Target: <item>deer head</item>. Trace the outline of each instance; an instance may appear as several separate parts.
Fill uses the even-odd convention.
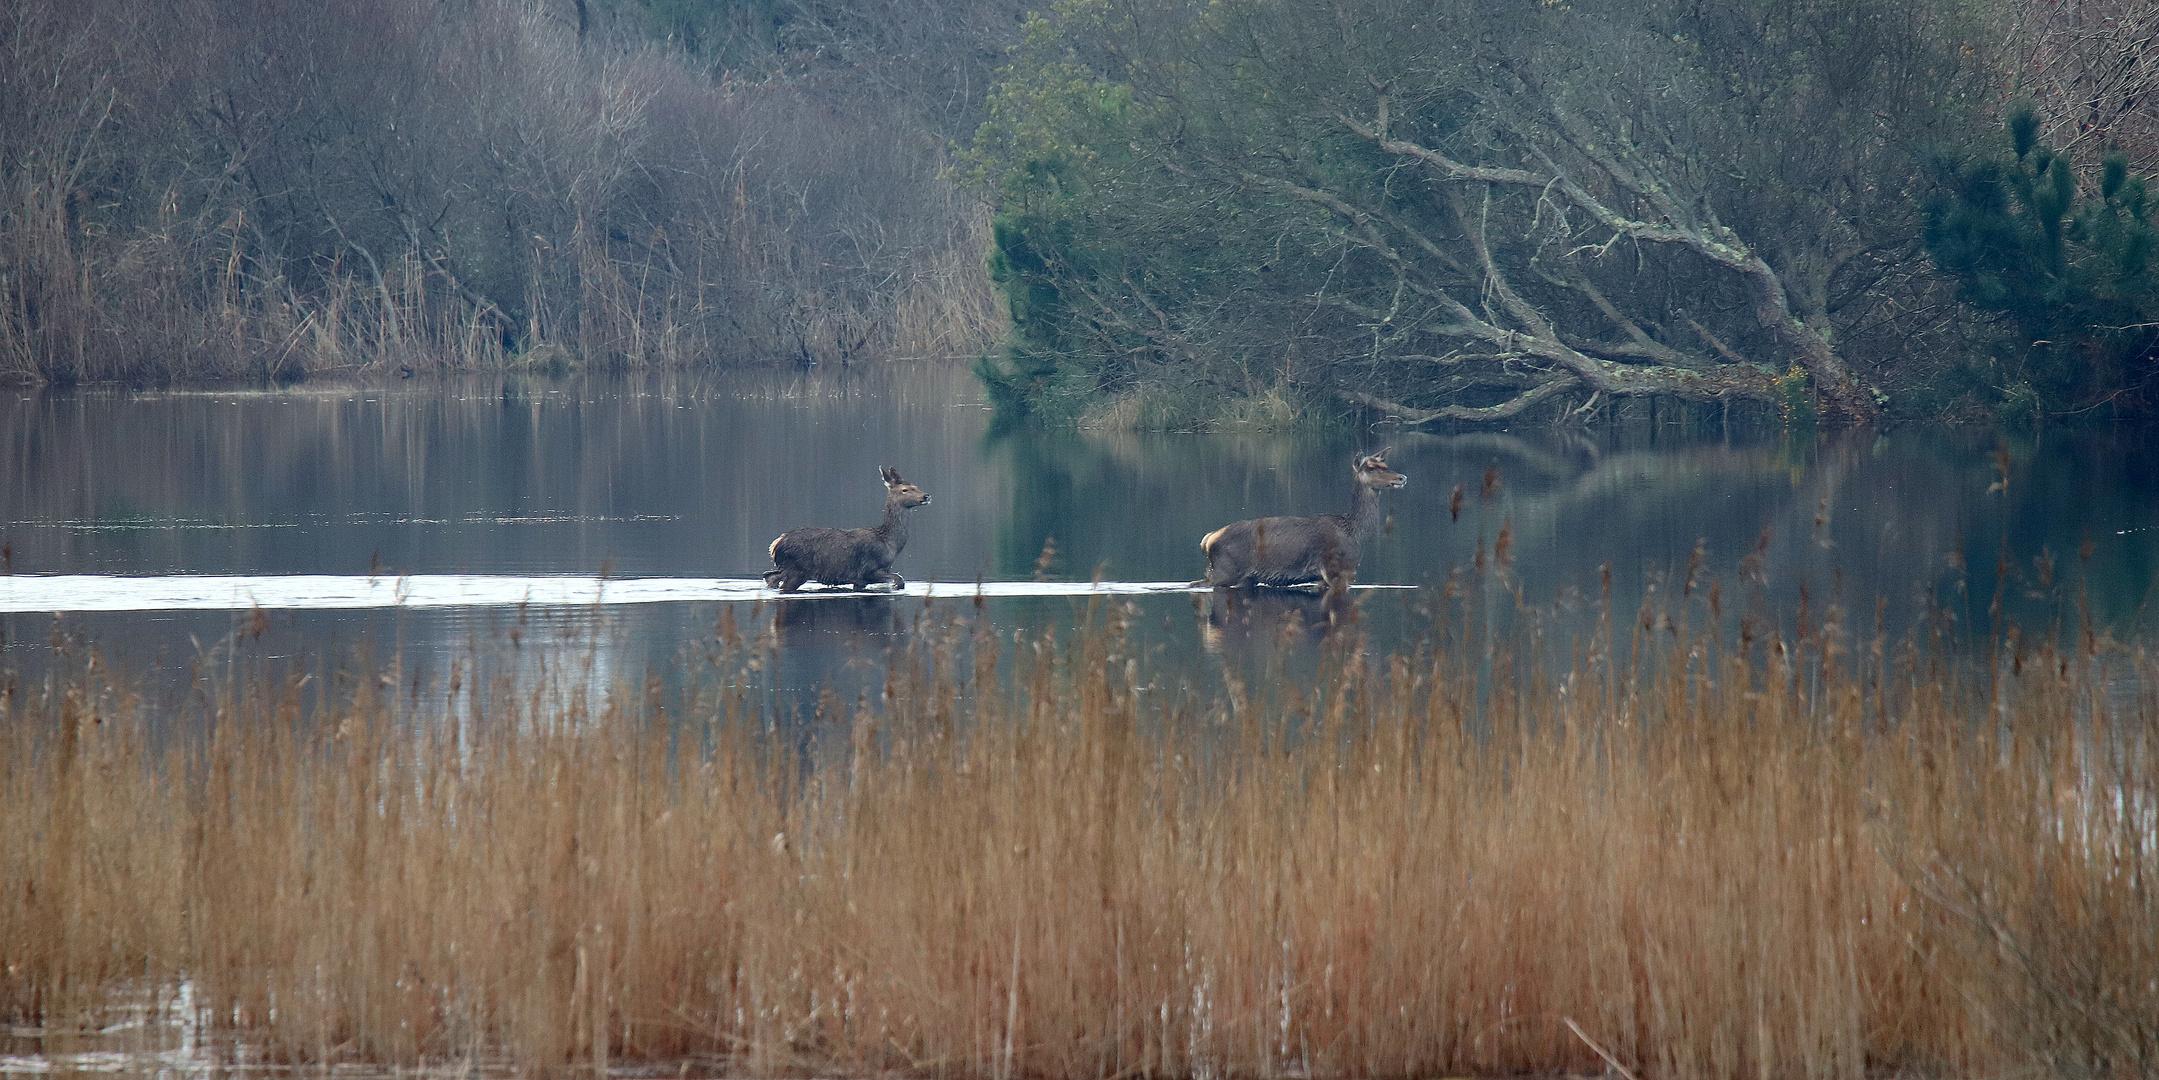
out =
[[[1391,446],[1371,454],[1358,456],[1354,465],[1356,477],[1360,483],[1375,490],[1398,489],[1406,485],[1409,477],[1390,468],[1385,461],[1385,455],[1391,452]]]
[[[889,499],[894,500],[903,508],[912,508],[929,504],[932,497],[913,484],[902,479],[897,470],[889,466],[880,466],[881,477],[887,488]]]

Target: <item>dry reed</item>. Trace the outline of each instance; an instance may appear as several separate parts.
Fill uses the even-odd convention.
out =
[[[826,701],[822,724],[845,742],[800,755],[742,677],[762,658],[725,617],[707,655],[669,687],[451,688],[453,709],[376,676],[261,679],[201,692],[201,730],[167,747],[98,666],[1,698],[0,1012],[63,1026],[143,987],[189,982],[208,1019],[295,1061],[504,1061],[542,1072],[653,1058],[756,1074],[903,1071],[962,1077],[1416,1076],[1626,1069],[1641,1076],[1989,1075],[2030,1067],[2090,1076],[2151,1075],[2159,1048],[2159,901],[2152,885],[2159,679],[2140,655],[2108,665],[2095,644],[2005,646],[1999,671],[1963,674],[1924,640],[1852,646],[1830,618],[1794,638],[1704,631],[1698,599],[1586,637],[1560,663],[1469,632],[1480,620],[1457,605],[1418,652],[1379,658],[1340,634],[1315,679],[1234,680],[1214,695],[1160,686],[1112,606],[1072,637],[1001,642],[956,621],[893,659],[880,703]]]

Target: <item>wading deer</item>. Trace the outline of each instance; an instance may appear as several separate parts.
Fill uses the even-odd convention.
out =
[[[1208,563],[1206,577],[1190,583],[1190,587],[1290,586],[1321,582],[1329,591],[1344,590],[1354,581],[1362,537],[1370,533],[1378,520],[1378,491],[1403,487],[1409,478],[1389,468],[1384,459],[1389,450],[1352,457],[1353,487],[1349,513],[1308,517],[1277,516],[1237,522],[1207,534],[1199,543]]]
[[[904,479],[888,465],[880,469],[887,491],[884,520],[876,527],[849,529],[806,527],[789,530],[774,540],[768,550],[775,567],[762,576],[766,584],[783,592],[796,592],[805,582],[813,580],[830,586],[850,585],[859,590],[878,583],[889,584],[895,591],[904,587],[904,579],[889,568],[907,542],[909,510],[929,503],[932,497]]]

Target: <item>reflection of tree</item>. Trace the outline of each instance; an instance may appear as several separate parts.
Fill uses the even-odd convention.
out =
[[[1793,611],[1804,586],[1817,606],[1836,601],[1870,619],[1875,597],[1888,598],[1894,618],[1906,618],[1921,601],[1958,605],[1967,620],[1985,620],[2001,558],[2006,615],[2028,623],[2071,618],[2086,582],[2093,617],[2112,624],[2139,618],[2159,571],[2159,530],[2120,533],[2083,523],[2159,525],[2159,484],[2146,464],[2159,452],[2148,434],[2124,431],[2061,432],[2014,448],[2008,490],[1988,490],[1998,478],[1991,433],[1906,430],[1887,440],[1868,435],[1609,451],[1563,458],[1533,440],[1487,434],[1449,448],[1493,458],[1511,481],[1505,512],[1517,537],[1558,536],[1560,547],[1601,536],[1625,539],[1591,547],[1601,554],[1632,548],[1641,558],[1614,562],[1622,590],[1632,570],[1676,571],[1696,541],[1705,541],[1712,568],[1776,610]],[[1566,562],[1525,557],[1515,570],[1532,594],[1585,583],[1589,561]],[[1758,583],[1738,582],[1740,563],[1766,539]],[[2051,559],[2059,567],[2043,587],[2039,565]],[[2087,535],[2094,539],[2090,561],[2076,559]]]
[[[977,428],[951,405],[967,376],[951,368],[908,365],[852,373],[735,375],[722,385],[698,374],[546,382],[513,378],[380,390],[132,397],[51,392],[8,400],[0,410],[0,517],[20,571],[62,569],[363,573],[491,571],[676,573],[746,576],[769,566],[764,546],[784,528],[807,523],[871,524],[882,501],[873,452],[929,467],[962,457]],[[25,522],[98,521],[120,514],[148,522],[190,521],[221,528],[99,534],[95,567],[81,535],[62,529],[23,530]],[[821,424],[865,432],[859,441],[803,438]],[[919,540],[902,562],[926,568],[939,553]],[[830,485],[761,482],[760,477],[832,476]]]
[[[1014,479],[1011,511],[999,518],[995,573],[1010,578],[1030,577],[1046,540],[1056,538],[1059,575],[1085,579],[1103,562],[1112,576],[1127,576],[1139,566],[1193,566],[1188,578],[1198,574],[1198,536],[1228,520],[1180,524],[1179,509],[1218,502],[1223,492],[1246,491],[1258,496],[1259,478],[1276,478],[1289,496],[1278,504],[1270,498],[1266,512],[1335,512],[1341,508],[1349,481],[1348,464],[1352,451],[1378,449],[1379,443],[1272,436],[1214,436],[1205,439],[1121,430],[1083,431],[1027,426],[995,431],[984,441],[983,454],[1001,456]],[[1315,449],[1331,463],[1315,464]]]
[[[2159,566],[2159,527],[2159,512],[2159,482],[2146,464],[2159,455],[2152,437],[2124,431],[2059,432],[2014,450],[2013,479],[2007,492],[1987,493],[1996,478],[1990,433],[1908,429],[1885,435],[1655,439],[1642,430],[1594,439],[1563,431],[1474,432],[1444,437],[1395,432],[1395,463],[1413,479],[1389,508],[1394,525],[1367,548],[1360,581],[1411,583],[1443,579],[1456,568],[1470,581],[1481,548],[1490,567],[1501,529],[1508,530],[1514,565],[1483,580],[1494,596],[1520,589],[1526,603],[1547,604],[1564,592],[1594,598],[1601,564],[1612,563],[1616,605],[1630,614],[1648,575],[1677,580],[1699,542],[1727,610],[1795,611],[1803,585],[1817,614],[1833,602],[1870,625],[1876,596],[1889,599],[1891,622],[1909,619],[1922,597],[1954,600],[1953,552],[1968,562],[1969,620],[1984,621],[2004,534],[2017,570],[2007,610],[2028,623],[2073,611],[2078,574],[2089,574],[2095,616],[2113,622],[2136,617]],[[1100,561],[1117,577],[1141,567],[1189,579],[1202,565],[1196,541],[1208,529],[1251,514],[1332,509],[1341,496],[1340,460],[1366,442],[1021,431],[986,445],[1011,472],[1013,496],[998,542],[1002,575],[1026,577],[1045,535],[1056,535],[1067,574],[1084,577]],[[2048,551],[2058,564],[2052,588],[2040,588],[2033,562]],[[1480,478],[1490,467],[1502,480],[1497,498],[1480,499]],[[2093,522],[2094,552],[2089,564],[2077,560],[2085,522]],[[1741,565],[1765,539],[1755,580],[1742,580]],[[1466,491],[1459,521],[1448,506],[1457,483]]]
[[[2042,139],[2092,160],[2115,148],[2127,152],[2137,172],[2159,172],[2159,112],[2149,104],[2159,91],[2159,7],[2139,0],[2064,0],[2050,3],[2010,5],[2006,51],[2020,89],[2035,96],[2045,121]]]

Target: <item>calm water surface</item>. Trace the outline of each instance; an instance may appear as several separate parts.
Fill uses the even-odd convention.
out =
[[[2159,435],[2143,428],[2074,429],[2004,440],[1991,432],[1918,429],[1820,438],[1666,428],[1438,435],[1392,429],[1292,436],[997,431],[965,371],[939,367],[882,367],[816,378],[783,373],[215,393],[13,392],[0,403],[0,538],[10,579],[0,582],[0,656],[35,673],[63,639],[163,685],[249,657],[394,656],[417,684],[464,657],[522,654],[530,642],[572,642],[602,676],[637,676],[707,642],[723,608],[777,645],[769,675],[777,691],[873,687],[879,661],[927,615],[975,613],[973,601],[870,596],[775,601],[756,587],[772,536],[797,524],[872,525],[882,510],[877,467],[889,464],[933,494],[896,569],[914,583],[1000,583],[979,610],[1001,630],[1072,626],[1088,601],[1074,582],[1132,583],[1136,626],[1171,667],[1195,673],[1285,638],[1307,643],[1321,633],[1316,600],[1273,596],[1230,612],[1220,598],[1162,590],[1200,575],[1198,536],[1233,519],[1342,509],[1352,452],[1387,445],[1410,486],[1387,497],[1392,520],[1365,552],[1361,583],[1436,587],[1458,571],[1489,599],[1548,609],[1556,620],[1595,609],[1609,563],[1616,605],[1629,616],[1646,583],[1678,582],[1698,544],[1731,597],[1788,615],[1805,589],[1816,613],[1838,602],[1870,626],[1880,597],[1891,623],[1908,620],[1927,596],[1982,628],[1995,594],[2027,625],[2071,617],[2080,594],[2101,626],[2122,638],[2147,632],[2159,547]],[[1374,648],[1403,644],[1422,631],[1435,591],[1400,588],[1359,594]],[[64,574],[191,581],[40,581]],[[1503,576],[1494,550],[1503,531],[1510,542]]]

